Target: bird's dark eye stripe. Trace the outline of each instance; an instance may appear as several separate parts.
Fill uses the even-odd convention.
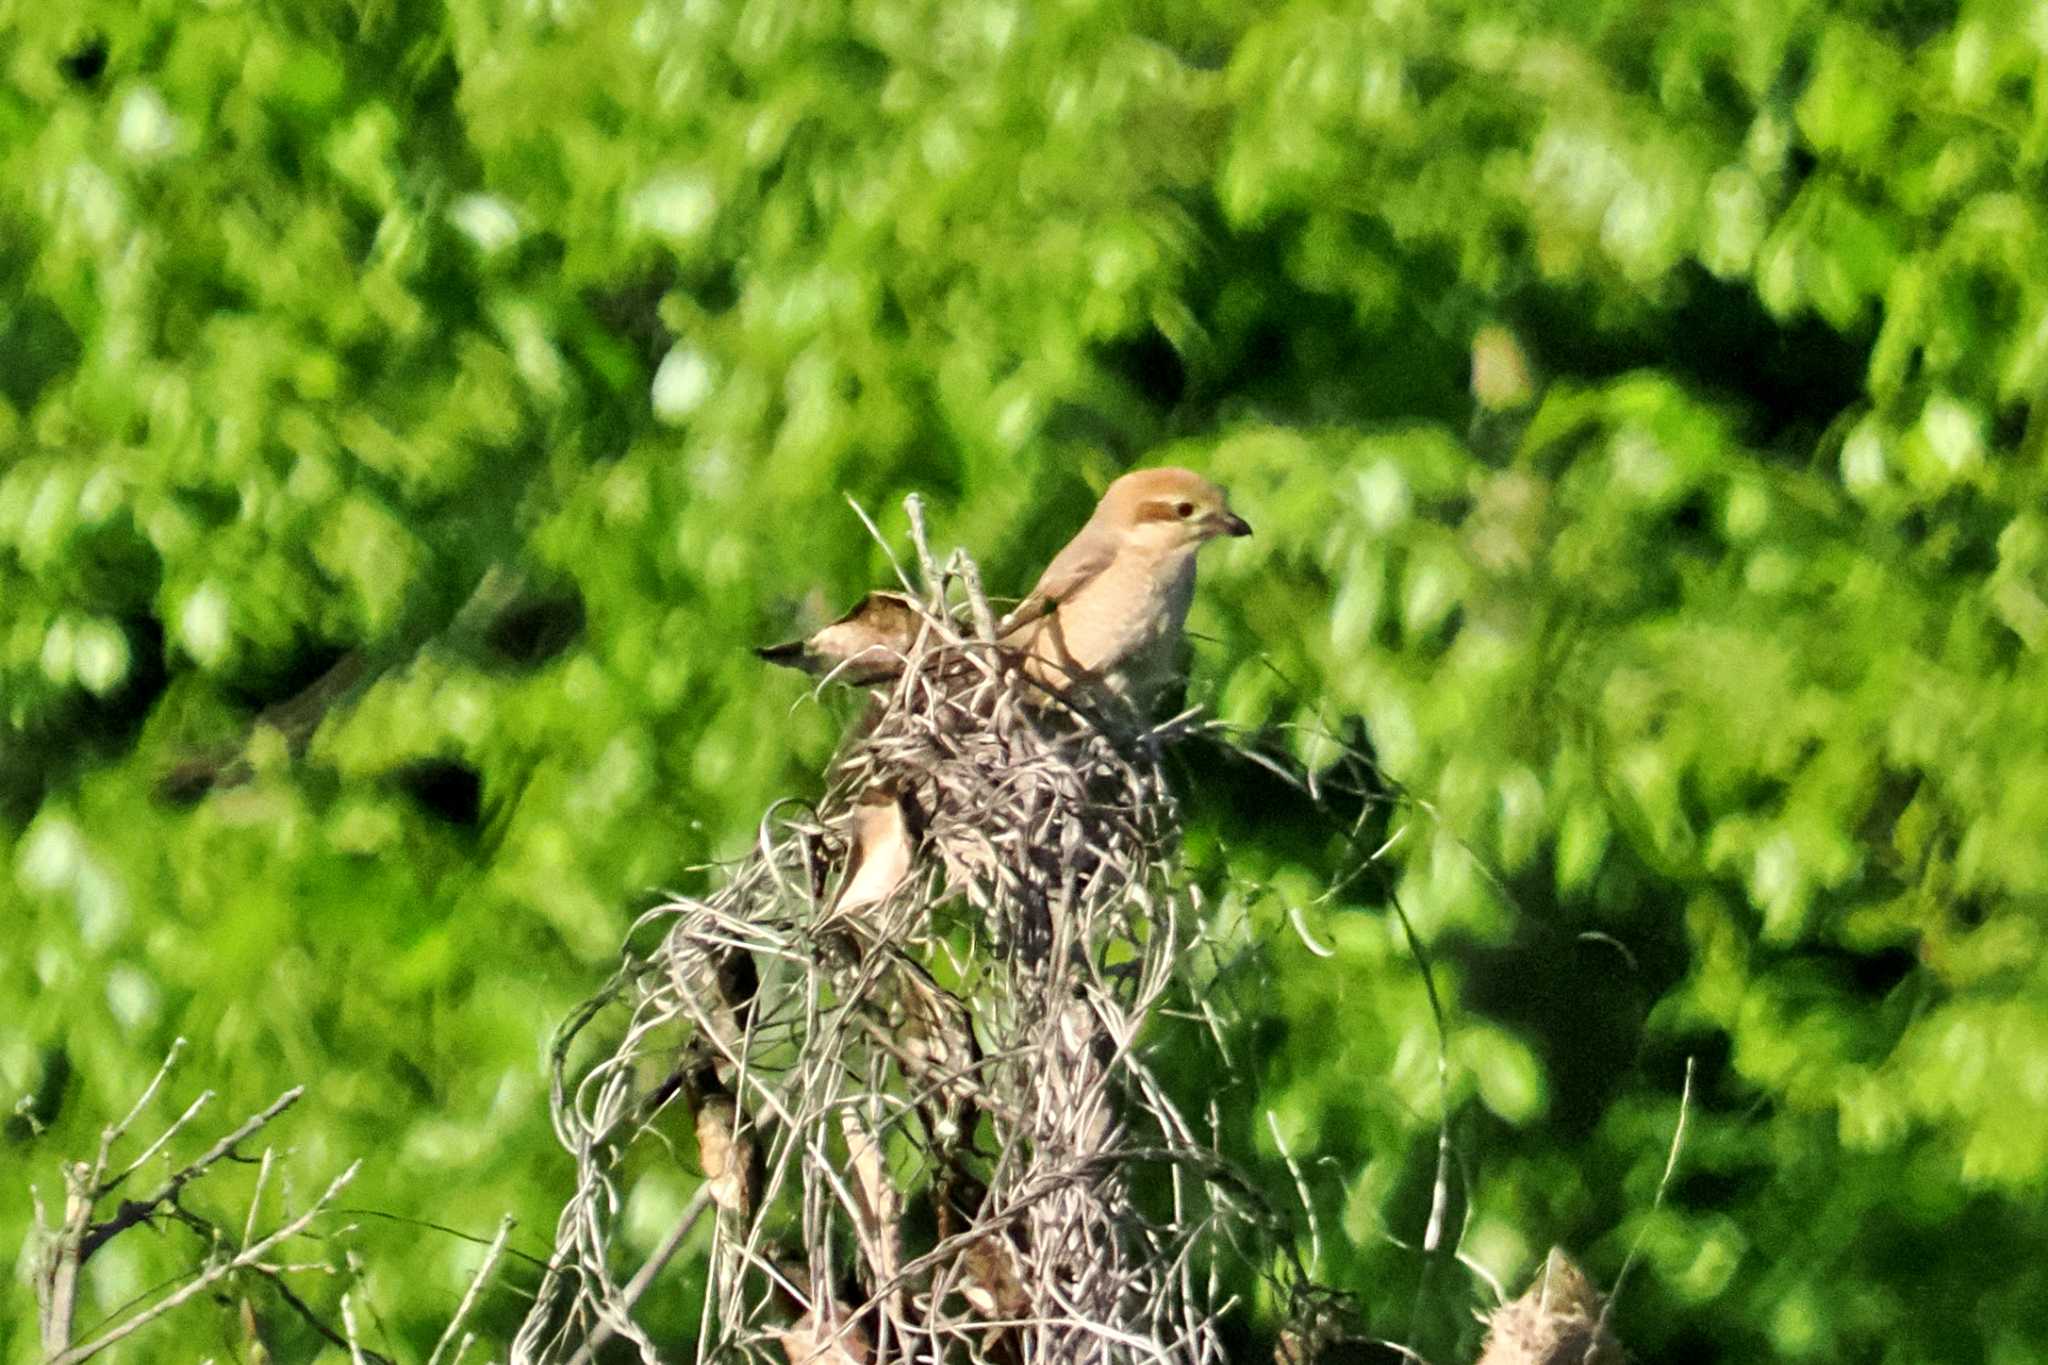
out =
[[[1141,504],[1137,510],[1135,520],[1140,521],[1167,520],[1179,520],[1190,514],[1180,509],[1184,507],[1191,507],[1192,504],[1155,501]]]

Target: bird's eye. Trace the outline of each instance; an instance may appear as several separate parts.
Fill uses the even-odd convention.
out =
[[[1175,506],[1175,512],[1182,519],[1190,518],[1195,514],[1196,508],[1192,502],[1182,501]]]

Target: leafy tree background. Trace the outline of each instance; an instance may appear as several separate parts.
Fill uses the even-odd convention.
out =
[[[746,650],[851,598],[887,571],[842,494],[899,531],[908,490],[1014,594],[1131,462],[1187,462],[1224,482],[1259,534],[1206,560],[1192,696],[1320,765],[1352,734],[1415,799],[1391,866],[1450,1000],[1451,1113],[1465,1251],[1514,1287],[1560,1241],[1607,1281],[1643,1239],[1617,1324],[1643,1359],[2019,1362],[2048,1356],[2048,836],[2048,451],[2048,10],[2014,3],[1382,0],[1370,5],[974,0],[303,0],[0,6],[0,909],[10,927],[0,962],[0,1244],[26,1235],[29,1193],[126,1107],[175,1034],[193,1040],[172,1105],[211,1084],[222,1118],[305,1082],[287,1166],[299,1195],[362,1154],[352,1204],[487,1235],[504,1209],[541,1253],[567,1173],[547,1130],[543,1053],[552,1028],[601,978],[647,892],[741,848],[771,800],[814,792],[841,718]],[[1322,1278],[1360,1295],[1373,1329],[1446,1361],[1469,1350],[1481,1282],[1420,1255],[1440,1110],[1434,1025],[1380,883],[1317,899],[1346,855],[1317,820],[1235,770],[1190,773],[1190,855],[1224,935],[1264,946],[1231,1121],[1243,1155],[1288,1198],[1266,1115],[1303,1159],[1325,1226]],[[360,1255],[376,1344],[414,1359],[438,1331],[479,1251],[456,1237],[364,1216],[325,1253]],[[172,1228],[120,1238],[93,1265],[87,1321],[192,1262],[196,1240]],[[687,1159],[641,1180],[630,1221],[649,1245],[695,1186]],[[1688,1056],[1699,1060],[1691,1143],[1666,1203],[1652,1209]],[[33,1359],[30,1300],[17,1282],[0,1314],[0,1357]],[[193,1358],[234,1345],[202,1306],[184,1321]],[[288,1314],[273,1324],[286,1359],[322,1349]],[[1335,956],[1314,958],[1284,924],[1291,907]],[[653,1312],[686,1333],[686,1292]]]

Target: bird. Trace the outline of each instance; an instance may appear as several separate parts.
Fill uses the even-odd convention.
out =
[[[899,675],[922,626],[923,616],[915,601],[902,593],[877,591],[871,592],[840,618],[802,639],[756,649],[755,654],[763,660],[857,686],[885,682]]]
[[[743,1219],[751,1216],[763,1179],[762,1154],[749,1126],[744,1123],[738,1100],[719,1078],[713,1066],[707,1062],[687,1082],[686,1089],[691,1093],[699,1157],[710,1197],[720,1208]]]
[[[1196,556],[1202,546],[1217,538],[1250,536],[1253,528],[1230,509],[1224,491],[1188,469],[1159,466],[1126,473],[1110,484],[1088,522],[1051,561],[1028,596],[997,628],[1001,642],[1024,656],[1026,676],[1050,690],[1100,689],[1145,708],[1172,679],[1194,586]]]
[[[850,843],[842,885],[825,914],[816,922],[813,933],[849,928],[890,898],[911,875],[924,825],[924,816],[914,797],[898,783],[886,780],[866,788],[854,804],[848,816]]]

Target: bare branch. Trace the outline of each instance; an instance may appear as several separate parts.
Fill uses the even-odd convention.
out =
[[[151,1216],[157,1209],[174,1201],[182,1188],[201,1176],[213,1165],[231,1153],[237,1145],[264,1127],[303,1095],[304,1086],[293,1086],[260,1112],[252,1116],[199,1157],[171,1175],[156,1192],[141,1200],[124,1200],[112,1218],[93,1226],[84,1237],[80,1253],[81,1262],[89,1258],[111,1238]],[[192,1113],[190,1109],[177,1123],[182,1124]]]
[[[261,1157],[254,1190],[251,1195],[240,1244],[246,1245],[254,1239],[263,1197],[274,1164],[274,1149],[266,1146]]]
[[[326,1210],[327,1205],[352,1181],[362,1165],[358,1160],[339,1175],[305,1212],[230,1259],[216,1264],[153,1306],[124,1320],[88,1342],[53,1355],[46,1365],[76,1365],[131,1335],[236,1272],[259,1263],[270,1249],[303,1231]]]

